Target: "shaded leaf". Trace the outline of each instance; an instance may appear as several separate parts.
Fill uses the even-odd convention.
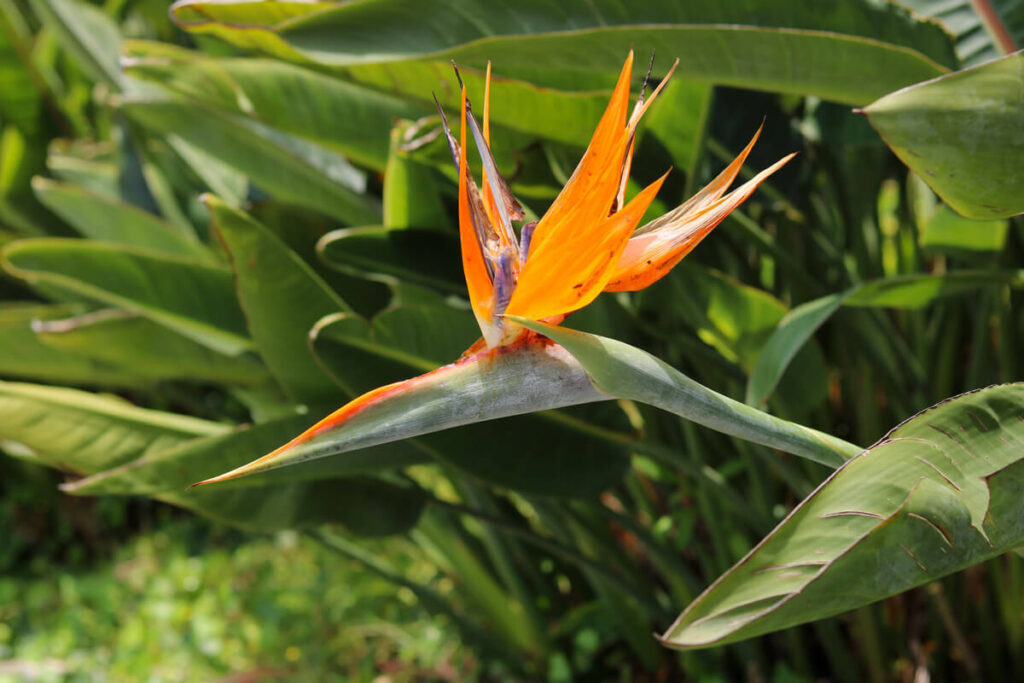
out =
[[[405,281],[460,295],[465,292],[465,283],[459,256],[459,244],[457,234],[432,230],[412,229],[394,230],[374,226],[340,229],[326,234],[318,243],[317,250],[326,263],[342,272],[359,275],[382,274],[397,277]]]
[[[115,309],[108,309],[75,316],[38,322],[32,326],[38,341],[54,349],[67,352],[93,361],[100,365],[107,364],[125,374],[145,380],[182,379],[248,386],[262,386],[271,381],[265,367],[250,354],[235,356],[224,355],[155,323],[139,314]]]
[[[265,192],[286,201],[311,208],[350,224],[376,224],[380,222],[381,208],[378,201],[365,194],[365,176],[340,155],[318,144],[278,130],[253,119],[194,102],[136,98],[125,101],[121,108],[131,119],[152,132],[167,136],[173,135],[245,174]]]
[[[154,496],[165,493],[182,495],[196,479],[215,475],[225,470],[244,464],[256,453],[262,453],[272,449],[309,425],[311,421],[309,415],[294,414],[287,417],[191,441],[180,446],[151,453],[125,464],[64,485],[62,489],[74,495],[139,495]],[[308,481],[334,479],[348,475],[388,470],[428,461],[428,457],[410,445],[401,442],[358,452],[345,457],[324,459],[243,479],[217,487],[216,491],[227,491],[237,487],[259,488]]]
[[[783,318],[761,350],[748,382],[745,401],[750,405],[759,405],[767,399],[785,373],[792,359],[814,334],[842,305],[875,308],[920,309],[943,297],[968,293],[984,287],[1014,283],[1019,286],[1024,283],[1020,275],[1011,272],[973,271],[957,271],[943,275],[920,274],[881,279],[864,283],[841,293],[830,295],[801,304]]]
[[[194,234],[187,233],[153,215],[134,206],[94,194],[80,187],[38,177],[33,180],[33,189],[40,202],[73,226],[84,236],[97,241],[122,244],[150,249],[176,255],[209,260],[211,255],[208,249],[196,240]]]
[[[216,230],[230,254],[241,302],[256,346],[271,372],[295,401],[309,403],[336,403],[342,394],[317,365],[308,346],[309,331],[318,320],[326,315],[352,309],[312,269],[274,234],[244,213],[230,207],[211,195],[203,197],[211,213]]]
[[[992,60],[1013,49],[1009,44],[1015,43],[1017,47],[1024,46],[1024,5],[1018,0],[985,0],[984,4],[966,0],[900,0],[900,4],[910,7],[925,16],[934,17],[939,20],[955,35],[957,53],[965,65],[973,65]],[[992,10],[996,26],[988,25],[975,9],[982,6]],[[1003,34],[997,38],[993,36],[993,29]]]

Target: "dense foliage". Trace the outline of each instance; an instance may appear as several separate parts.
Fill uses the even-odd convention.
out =
[[[1024,511],[1019,500],[1024,434],[1021,341],[1024,337],[1024,53],[1024,9],[1016,2],[669,2],[521,2],[378,0],[355,2],[179,1],[170,8],[151,0],[0,0],[0,423],[1,529],[18,529],[0,550],[0,566],[17,574],[34,561],[84,567],[106,542],[77,557],[71,538],[125,537],[160,501],[243,532],[278,532],[277,540],[198,545],[174,555],[161,576],[172,584],[199,571],[184,555],[205,552],[210,581],[251,570],[252,553],[270,559],[283,542],[304,566],[346,557],[344,582],[325,571],[274,619],[304,615],[330,628],[281,628],[288,636],[261,636],[260,602],[211,591],[208,603],[187,609],[194,633],[221,631],[213,613],[228,609],[242,634],[218,640],[238,656],[205,659],[184,677],[204,678],[271,660],[251,654],[256,644],[303,638],[267,675],[373,676],[374,651],[352,666],[327,649],[365,647],[344,632],[345,609],[365,590],[441,616],[410,629],[411,640],[440,637],[473,650],[453,660],[465,676],[500,679],[613,679],[894,680],[1004,677],[1024,673],[1024,588],[1020,580]],[[449,364],[479,337],[460,268],[456,179],[432,97],[456,113],[460,95],[448,61],[456,59],[471,97],[482,99],[485,66],[493,62],[490,115],[495,158],[530,217],[540,216],[573,172],[631,46],[660,79],[677,56],[679,69],[641,125],[628,195],[673,168],[648,216],[662,215],[712,179],[765,123],[741,178],[799,152],[667,277],[641,292],[606,294],[557,328],[523,321],[561,345],[611,400],[487,421],[348,451],[346,434],[331,435],[323,457],[220,484],[187,487],[263,456],[362,392]],[[85,624],[129,620],[127,604],[163,600],[131,589],[138,571],[155,577],[153,551],[141,540],[127,583],[79,615]],[[439,411],[480,396],[453,381],[430,388]],[[0,616],[49,608],[4,583]],[[83,673],[128,660],[96,655],[69,662]],[[409,647],[404,657],[440,667],[440,649]],[[105,647],[155,648],[145,621],[131,641]],[[410,402],[377,417],[372,426],[401,424]],[[413,619],[415,613],[373,602],[382,619]],[[74,501],[102,497],[79,525]],[[94,649],[99,632],[66,636]],[[64,473],[61,494],[44,467]]]

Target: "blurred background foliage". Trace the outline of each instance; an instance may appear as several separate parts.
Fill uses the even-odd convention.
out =
[[[955,393],[1021,378],[1023,222],[1019,92],[991,105],[992,129],[950,117],[934,122],[974,156],[939,151],[915,162],[914,123],[924,107],[879,98],[906,86],[991,60],[1024,43],[1024,10],[1018,2],[877,2],[645,3],[642,9],[601,2],[523,3],[507,8],[463,0],[456,11],[441,2],[223,2],[139,0],[0,0],[0,451],[0,659],[0,679],[211,679],[572,680],[902,680],[984,678],[1024,674],[1024,588],[1019,557],[1012,554],[855,612],[730,646],[678,654],[652,639],[696,595],[741,557],[825,477],[827,470],[626,401],[572,409],[569,421],[511,418],[260,475],[236,486],[186,492],[185,487],[267,452],[359,392],[450,362],[478,336],[464,296],[457,244],[454,177],[430,94],[452,111],[458,95],[447,60],[458,59],[472,96],[482,98],[483,66],[493,59],[492,117],[496,159],[529,211],[539,216],[575,167],[627,49],[656,50],[655,78],[680,56],[680,71],[641,127],[631,189],[675,168],[651,214],[673,207],[721,170],[765,121],[745,177],[792,151],[801,152],[664,281],[636,295],[605,295],[568,324],[638,345],[717,391],[864,446],[901,420]],[[954,112],[957,87],[940,95]]]

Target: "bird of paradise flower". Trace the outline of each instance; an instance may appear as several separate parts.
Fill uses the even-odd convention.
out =
[[[788,155],[727,194],[759,135],[760,128],[735,160],[704,188],[673,210],[643,226],[636,228],[664,181],[667,173],[626,202],[625,197],[638,123],[672,76],[675,64],[649,96],[645,96],[650,69],[635,105],[629,112],[629,87],[633,66],[632,50],[626,59],[608,105],[577,168],[545,214],[536,222],[523,225],[517,234],[514,224],[523,221],[524,213],[497,168],[490,147],[490,63],[486,73],[482,126],[477,122],[461,79],[461,117],[457,141],[439,105],[443,126],[458,173],[458,213],[462,259],[470,303],[483,336],[454,363],[412,379],[381,387],[354,399],[278,449],[245,465],[196,485],[217,482],[307,460],[483,420],[613,398],[599,390],[577,360],[562,347],[525,326],[531,321],[557,325],[569,314],[589,304],[602,292],[643,290],[664,276],[765,180],[795,155]],[[467,152],[467,133],[473,137],[483,167],[479,187],[471,176]]]

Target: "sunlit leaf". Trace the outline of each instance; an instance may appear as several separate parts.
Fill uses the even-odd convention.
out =
[[[227,268],[135,248],[77,240],[53,238],[18,240],[6,246],[2,252],[3,266],[8,272],[33,284],[52,287],[119,308],[135,311],[200,343],[223,353],[236,354],[251,348],[245,320],[235,296],[233,278]]]
[[[686,648],[725,644],[844,612],[930,581],[1024,545],[1024,507],[1019,488],[1024,484],[1024,384],[995,386],[945,401],[902,423],[869,449],[843,465],[745,557],[696,599],[662,638],[667,645]]]
[[[879,99],[863,110],[871,123],[894,152],[955,210],[966,217],[987,220],[1024,213],[1024,174],[1018,161],[1024,153],[1024,138],[1019,134],[1024,125],[1024,51],[1001,59],[899,90]]]

